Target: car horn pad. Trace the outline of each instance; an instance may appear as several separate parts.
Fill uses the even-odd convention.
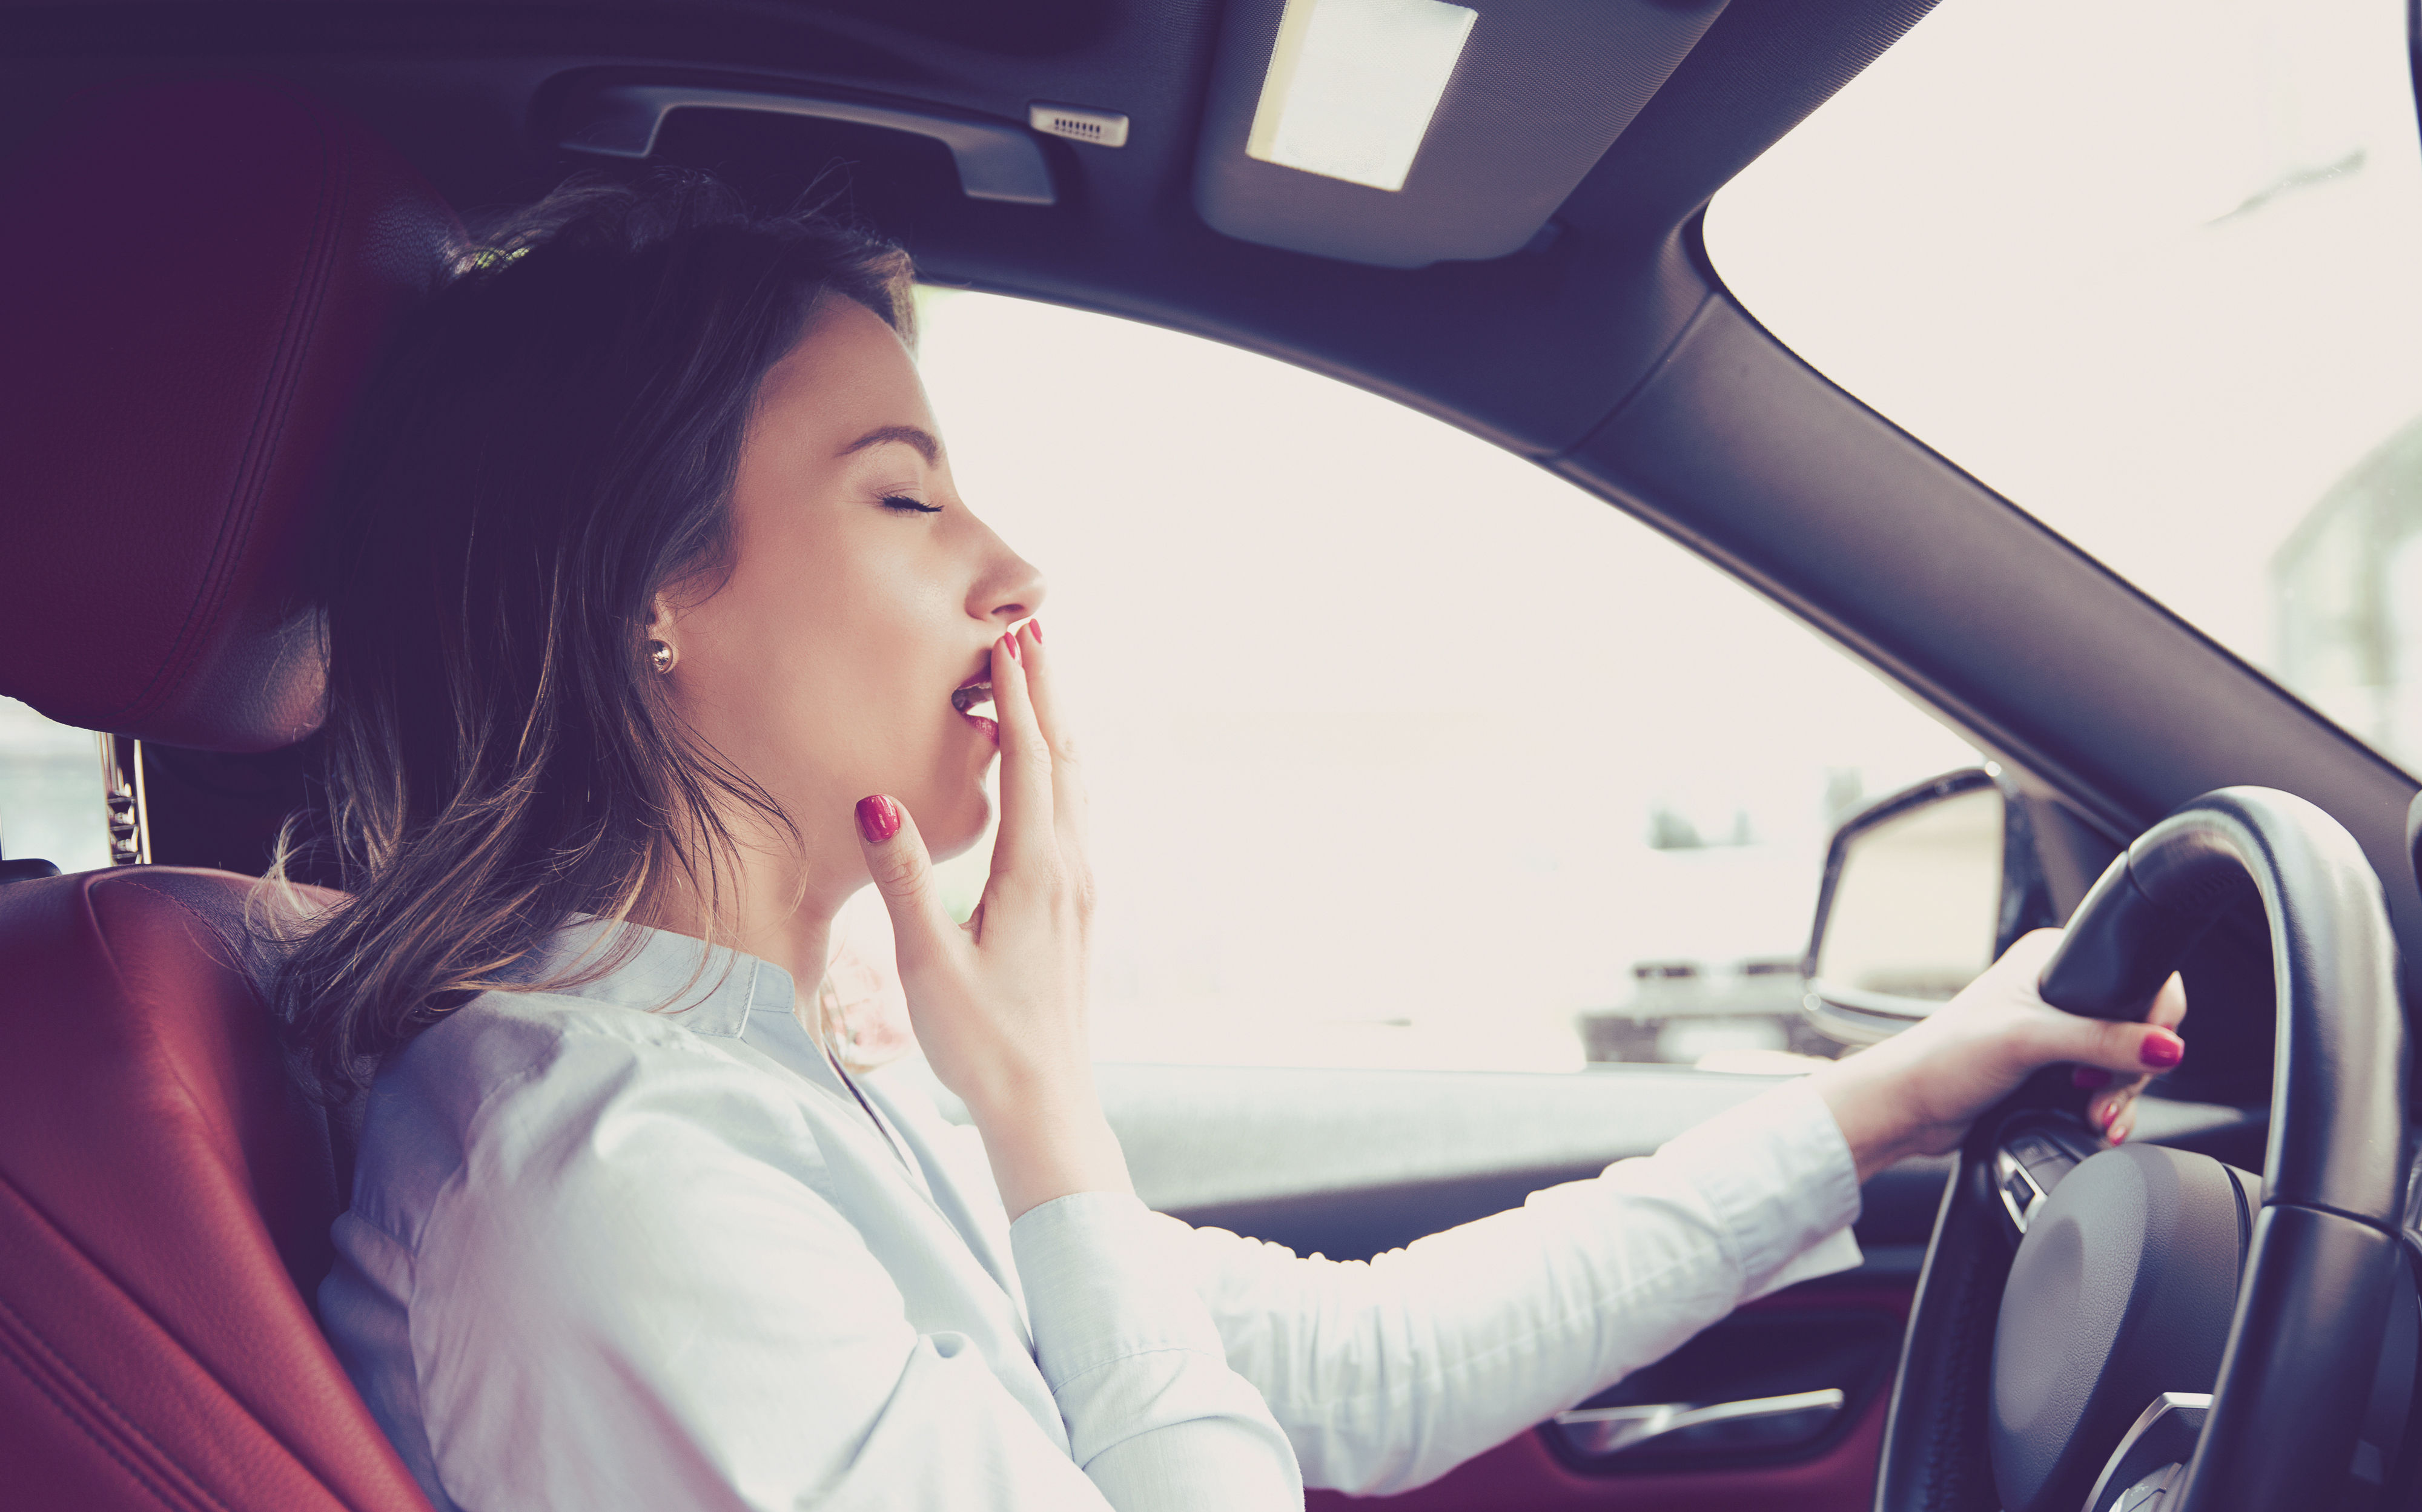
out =
[[[2005,1512],[2075,1512],[2147,1406],[2167,1393],[2210,1394],[2216,1381],[2259,1197],[2259,1178],[2202,1155],[2141,1144],[2105,1150],[2065,1173],[2033,1209],[2003,1292],[1992,1359],[1989,1435],[1994,1481]]]

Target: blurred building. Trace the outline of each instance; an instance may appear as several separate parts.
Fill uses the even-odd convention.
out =
[[[2271,568],[2279,678],[2310,702],[2388,754],[2410,764],[2422,757],[2422,419],[2400,429],[2333,485],[2273,555]]]
[[[1632,996],[1618,1007],[1581,1013],[1578,1020],[1588,1062],[1694,1064],[1712,1054],[1738,1051],[1786,1051],[1832,1058],[1843,1047],[1812,1029],[1801,1010],[1801,961],[1796,957],[1757,957],[1724,963],[1675,959],[1642,961],[1632,966]]]

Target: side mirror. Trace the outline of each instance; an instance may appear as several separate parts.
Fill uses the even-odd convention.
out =
[[[1885,798],[1845,821],[1832,838],[1803,969],[1803,1009],[1815,1029],[1852,1046],[1878,1042],[1921,1020],[1974,979],[2019,934],[2052,919],[2022,795],[1992,766],[1948,773]]]

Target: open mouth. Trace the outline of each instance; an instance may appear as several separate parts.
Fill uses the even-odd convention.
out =
[[[997,743],[999,736],[997,721],[986,714],[975,712],[980,709],[991,710],[994,690],[989,681],[976,680],[966,684],[953,690],[951,696],[952,706],[957,713]]]

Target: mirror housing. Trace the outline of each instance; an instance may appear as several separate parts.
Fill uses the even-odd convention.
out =
[[[1820,1032],[1848,1045],[1874,1044],[1919,1022],[1946,1001],[2027,930],[2057,921],[2036,849],[2027,799],[1998,767],[1988,765],[1954,771],[1892,795],[1844,821],[1831,840],[1803,970],[1802,1011]]]

